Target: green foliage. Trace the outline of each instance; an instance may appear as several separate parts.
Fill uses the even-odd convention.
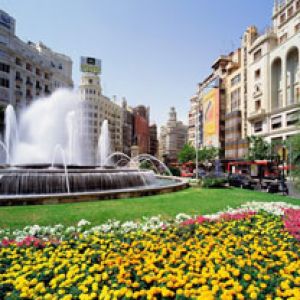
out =
[[[215,187],[224,187],[228,180],[224,177],[220,177],[211,176],[207,177],[204,177],[202,180],[202,187],[208,188]]]
[[[209,161],[214,160],[218,157],[219,153],[219,149],[215,147],[205,147],[203,148],[198,150],[198,161],[201,162]]]
[[[248,139],[249,147],[247,159],[250,160],[259,160],[270,159],[272,146],[271,145],[271,144],[266,141],[261,137],[255,136],[248,137]]]
[[[209,161],[213,160],[217,158],[219,154],[219,149],[215,147],[205,147],[203,148],[198,150],[198,162],[202,162]],[[193,163],[196,159],[196,150],[193,146],[189,144],[185,144],[182,149],[178,156],[179,162],[182,163],[193,161]]]
[[[154,168],[151,162],[147,160],[145,160],[140,163],[140,168],[143,169],[149,170],[153,170]]]
[[[195,148],[191,145],[189,144],[185,144],[182,149],[179,153],[178,155],[178,159],[180,163],[185,163],[190,161],[194,161],[196,156]]]
[[[171,167],[169,169],[171,172],[173,176],[180,176],[181,174],[181,172],[179,168]]]
[[[294,165],[293,176],[295,180],[296,187],[299,189],[300,189],[300,134],[297,134],[291,138],[291,145],[292,153],[289,155],[293,155],[291,157],[292,164]]]

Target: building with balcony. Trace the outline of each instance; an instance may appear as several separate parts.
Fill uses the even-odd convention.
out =
[[[212,64],[212,71],[203,81],[198,84],[196,93],[190,100],[191,105],[189,113],[189,120],[188,139],[191,144],[199,148],[208,147],[215,147],[220,149],[220,157],[224,157],[225,133],[225,118],[226,102],[225,85],[226,67],[231,61],[231,55],[226,56],[222,55]]]
[[[16,36],[15,28],[16,24],[15,19],[0,9],[0,102],[0,119],[1,126],[0,130],[3,131],[3,110],[8,104],[12,104],[15,108],[17,112],[22,108],[30,104],[35,98],[51,94],[56,88],[63,87],[73,87],[72,74],[72,60],[66,55],[55,52],[41,42],[36,43],[30,42],[25,42]]]
[[[132,153],[133,157],[134,156],[138,154],[149,153],[150,151],[150,128],[149,124],[150,112],[150,108],[143,105],[140,105],[134,108],[133,109],[133,141],[132,139],[133,144],[132,144],[135,148],[136,149],[134,154]]]
[[[177,162],[177,157],[183,146],[183,145],[187,143],[188,137],[188,127],[181,122],[177,120],[177,115],[174,107],[171,107],[169,114],[169,118],[166,125],[161,127],[160,131],[159,144],[159,157],[161,160],[173,162]]]
[[[249,48],[248,55],[248,110],[247,119],[249,123],[247,135],[257,135],[265,138],[270,142],[284,140],[295,134],[300,132],[296,125],[300,111],[300,71],[299,67],[300,59],[300,0],[286,0],[284,1],[275,1],[272,18],[272,26],[264,32],[256,35]]]
[[[298,122],[300,110],[300,70],[299,66],[300,60],[300,0],[283,0],[274,2],[273,17],[272,15],[273,25],[260,33],[255,26],[249,26],[243,36],[240,48],[227,55],[219,57],[212,67],[213,71],[204,81],[199,84],[196,94],[190,99],[189,124],[189,140],[194,146],[198,140],[198,147],[213,145],[225,151],[224,157],[228,159],[244,158],[247,153],[247,136],[256,135],[266,138],[269,142],[282,141],[299,132]],[[217,78],[219,82],[219,92],[214,95],[210,87]],[[219,104],[219,109],[213,114],[209,114],[208,109],[213,108],[214,101]],[[208,120],[214,116],[219,120],[214,124]],[[196,117],[202,114],[202,122]],[[206,100],[209,106],[205,107]],[[225,124],[225,132],[222,131]]]
[[[98,142],[101,131],[101,127],[104,120],[108,120],[109,129],[111,140],[111,147],[112,151],[123,151],[122,109],[122,108],[116,101],[115,96],[112,100],[102,94],[102,90],[99,75],[87,72],[82,72],[81,82],[79,88],[82,101],[83,99],[80,119],[79,119],[81,131],[86,149],[86,153],[85,164],[98,164]]]
[[[129,106],[128,105],[127,101],[123,96],[122,105],[122,112],[123,118],[122,116],[123,124],[123,131],[122,129],[123,137],[123,148],[122,150],[126,155],[131,156],[131,149],[133,142],[133,128],[134,122],[133,109]]]
[[[149,153],[153,156],[158,156],[158,141],[157,130],[157,126],[156,124],[152,124],[149,129],[150,131],[150,149]]]

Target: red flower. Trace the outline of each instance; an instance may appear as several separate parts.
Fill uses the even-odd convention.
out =
[[[300,209],[286,209],[285,211],[284,218],[283,222],[286,230],[298,240],[300,241]]]

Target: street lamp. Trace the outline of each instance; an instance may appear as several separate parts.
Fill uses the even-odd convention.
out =
[[[196,158],[196,180],[200,179],[199,178],[198,169],[199,168],[198,163],[198,148],[199,144],[198,137],[199,117],[199,111],[200,107],[201,106],[197,105],[196,111],[195,130],[195,142]]]

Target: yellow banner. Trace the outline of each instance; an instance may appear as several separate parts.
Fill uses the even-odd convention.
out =
[[[205,141],[207,145],[212,143],[212,139],[213,137],[218,135],[219,109],[218,93],[217,95],[218,90],[216,89],[212,89],[211,91],[206,94],[203,98],[203,125],[204,143]]]

